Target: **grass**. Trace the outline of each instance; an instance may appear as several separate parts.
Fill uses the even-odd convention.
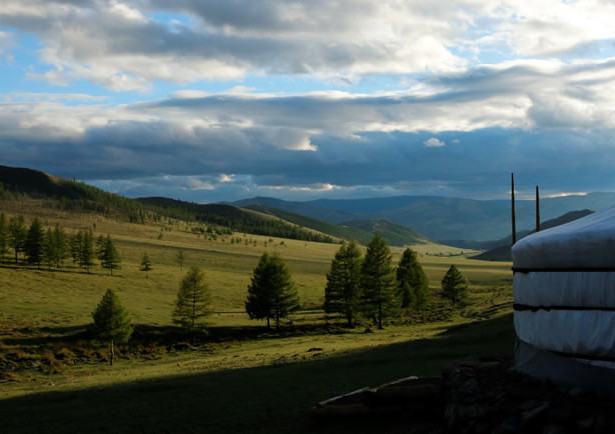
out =
[[[238,234],[231,237],[242,242],[230,244],[231,236],[208,237],[192,233],[193,224],[170,220],[150,225],[122,223],[93,214],[73,215],[42,207],[40,202],[11,203],[4,213],[38,216],[52,224],[58,222],[69,231],[93,228],[95,235],[110,233],[122,257],[122,269],[110,277],[99,266],[89,275],[70,265],[62,272],[41,270],[5,264],[0,268],[0,367],[18,358],[25,369],[5,372],[4,380],[0,378],[0,415],[6,432],[83,432],[86,426],[88,432],[238,432],[294,432],[328,431],[309,422],[307,410],[313,403],[337,393],[413,374],[436,375],[443,364],[464,355],[511,351],[512,330],[510,317],[512,296],[510,264],[467,260],[469,252],[432,244],[415,246],[435,294],[448,267],[454,263],[472,284],[467,308],[428,323],[398,321],[375,333],[363,333],[365,326],[351,330],[340,328],[334,320],[328,327],[320,307],[324,296],[325,277],[338,245]],[[297,284],[303,307],[281,334],[266,332],[263,321],[249,321],[242,306],[251,274],[262,252],[276,250],[285,258]],[[194,264],[204,268],[213,296],[215,314],[210,317],[211,342],[197,345],[149,345],[169,328],[177,288],[187,266]],[[91,320],[91,313],[108,287],[116,291],[135,324],[150,336],[136,349],[119,349],[120,358],[112,369],[104,364],[104,353],[92,347],[78,335]],[[154,266],[147,279],[139,268],[142,253],[147,252]],[[175,261],[180,248],[187,258],[182,271]],[[392,248],[395,264],[404,249]],[[455,327],[479,320],[479,324],[459,330]]]
[[[448,331],[442,329],[429,338],[412,340],[406,337],[398,342],[354,350],[342,350],[328,354],[330,343],[322,343],[324,352],[307,352],[309,342],[280,340],[276,342],[280,355],[276,360],[255,355],[256,348],[230,346],[223,354],[187,354],[165,361],[166,367],[159,362],[125,363],[120,369],[101,367],[85,379],[66,379],[67,384],[58,386],[54,377],[48,381],[57,385],[41,384],[38,393],[3,399],[0,412],[6,432],[19,433],[44,431],[49,433],[72,432],[174,432],[201,432],[216,433],[239,432],[267,433],[272,432],[365,432],[382,429],[382,423],[365,421],[359,424],[319,425],[309,418],[309,409],[316,402],[335,394],[409,375],[437,375],[442,367],[454,360],[470,355],[491,354],[509,351],[512,345],[511,316],[506,315],[465,328]],[[407,432],[409,421],[402,418],[387,421],[387,432]],[[282,359],[282,355],[297,351],[299,357]],[[379,333],[369,339],[377,340]]]

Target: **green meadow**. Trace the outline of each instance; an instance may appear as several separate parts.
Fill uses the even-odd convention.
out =
[[[4,213],[39,217],[50,224],[59,223],[69,232],[91,228],[96,236],[111,234],[122,257],[121,268],[111,276],[97,265],[89,275],[68,261],[61,271],[32,268],[5,263],[0,270],[0,362],[20,358],[21,368],[0,378],[0,418],[9,421],[9,432],[32,432],[45,427],[47,432],[77,431],[90,422],[92,432],[141,432],[245,431],[250,432],[309,432],[315,428],[308,417],[310,405],[335,394],[409,375],[433,375],[452,360],[469,355],[508,352],[512,350],[511,304],[512,296],[510,263],[492,263],[467,259],[473,252],[432,244],[414,245],[430,282],[434,303],[441,307],[432,317],[392,318],[386,329],[365,333],[367,322],[354,329],[345,329],[341,318],[327,317],[321,309],[327,272],[338,245],[284,239],[238,233],[215,237],[193,233],[195,224],[166,219],[158,224],[128,224],[93,214],[71,214],[42,207],[35,202],[5,208]],[[287,320],[280,332],[266,330],[264,321],[250,321],[244,311],[246,289],[261,253],[278,251],[289,265],[301,299],[301,310]],[[215,313],[209,318],[210,338],[198,344],[171,345],[165,334],[172,329],[171,314],[180,280],[189,265],[197,265],[205,271],[213,299]],[[91,314],[105,290],[115,289],[141,336],[138,351],[121,350],[114,366],[108,367],[101,353],[79,337],[91,321]],[[469,305],[461,309],[446,308],[438,296],[440,281],[450,264],[455,264],[470,282]],[[148,253],[154,267],[147,277],[139,270],[142,253]],[[38,427],[17,424],[18,419],[36,410]],[[104,405],[104,414],[97,414],[88,402]],[[179,250],[186,256],[182,270],[176,261]],[[392,248],[395,264],[399,259],[402,248]]]

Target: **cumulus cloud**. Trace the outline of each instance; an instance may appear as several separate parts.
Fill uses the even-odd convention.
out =
[[[107,104],[63,105],[61,101],[7,102],[0,104],[0,148],[5,164],[41,168],[57,175],[90,180],[106,179],[119,192],[130,194],[154,193],[197,200],[224,200],[223,196],[242,197],[254,194],[283,194],[293,197],[312,197],[316,195],[416,193],[460,194],[467,189],[494,189],[495,179],[511,171],[533,177],[533,182],[557,183],[560,190],[575,191],[596,189],[597,183],[584,178],[582,186],[573,184],[585,173],[588,179],[607,179],[615,164],[610,137],[615,129],[609,95],[603,95],[600,89],[611,84],[602,68],[610,69],[609,62],[555,70],[554,75],[566,78],[553,94],[593,107],[595,116],[590,117],[582,110],[535,97],[533,85],[526,94],[509,92],[506,72],[489,70],[481,72],[490,85],[479,90],[466,75],[449,76],[434,85],[433,89],[456,80],[459,91],[444,91],[427,96],[388,94],[359,96],[343,93],[285,96],[257,95],[218,95],[172,98],[152,102],[114,106]],[[464,146],[446,147],[446,152],[435,153],[427,146],[458,142]],[[584,86],[580,95],[571,91],[565,80]],[[566,186],[561,186],[561,173],[573,173]],[[536,70],[528,68],[526,73],[536,78]],[[584,75],[591,70],[590,76],[601,80],[587,80]],[[543,157],[549,155],[549,166],[546,170]]]
[[[525,0],[489,1],[466,0],[444,5],[418,1],[388,2],[377,0],[345,0],[333,2],[325,0],[297,0],[286,2],[274,0],[214,0],[202,2],[183,0],[109,0],[87,1],[50,0],[5,0],[0,11],[0,25],[39,35],[43,48],[39,51],[44,62],[52,67],[50,71],[30,73],[30,77],[65,85],[73,80],[85,78],[117,91],[147,90],[156,79],[184,84],[206,79],[240,79],[251,73],[280,74],[297,74],[346,80],[368,74],[430,74],[465,70],[469,65],[468,54],[478,58],[482,52],[497,51],[508,57],[548,56],[565,53],[583,58],[611,49],[615,39],[612,32],[613,4],[599,0],[572,2],[549,0],[538,3]],[[0,34],[0,51],[5,50],[12,37],[3,30]]]
[[[10,55],[19,39],[15,35],[26,33],[36,35],[41,64],[27,70],[27,77],[66,87],[85,79],[117,92],[152,90],[160,81],[171,82],[169,95],[139,103],[128,97],[123,104],[70,89],[64,92],[17,92],[0,95],[0,148],[4,163],[42,168],[61,175],[109,183],[120,192],[174,192],[190,196],[281,192],[296,195],[412,192],[422,187],[423,192],[451,194],[475,184],[493,186],[493,176],[514,169],[536,174],[543,165],[535,156],[551,155],[548,161],[561,172],[583,174],[591,166],[593,175],[613,169],[611,134],[615,129],[615,62],[612,31],[613,4],[594,0],[588,2],[464,0],[453,5],[419,1],[329,0],[215,0],[198,2],[179,0],[4,0],[0,12],[0,55]],[[293,75],[328,84],[319,91],[276,92],[275,86],[263,86],[267,94],[240,80],[270,75],[294,81]],[[390,91],[357,91],[353,86],[371,79],[382,85],[379,76],[395,77]],[[203,86],[202,80],[225,80],[222,85]],[[567,191],[589,190],[586,186],[569,185]],[[542,179],[555,179],[554,171],[546,171]],[[226,87],[225,93],[210,90]]]
[[[432,137],[422,143],[427,147],[443,147],[447,144],[437,138],[433,137]]]
[[[0,55],[10,56],[9,55],[9,53],[11,49],[14,45],[14,35],[11,33],[4,31],[0,31]]]

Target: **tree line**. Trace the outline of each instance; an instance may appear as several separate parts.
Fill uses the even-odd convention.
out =
[[[0,262],[7,262],[9,254],[16,265],[22,258],[25,263],[35,266],[40,269],[43,264],[50,270],[63,268],[67,259],[72,259],[73,265],[81,267],[89,274],[92,267],[96,265],[95,259],[99,259],[102,268],[108,270],[111,275],[115,269],[120,268],[121,258],[110,235],[106,237],[100,235],[95,241],[93,231],[80,231],[68,235],[59,224],[45,228],[38,218],[33,219],[28,227],[23,216],[13,216],[7,219],[3,212],[0,216]]]
[[[429,283],[415,252],[408,248],[404,251],[396,270],[392,265],[392,256],[389,248],[381,236],[376,234],[368,246],[364,258],[356,242],[345,243],[341,246],[332,261],[326,284],[324,308],[325,312],[344,314],[348,327],[353,327],[359,314],[371,320],[381,329],[384,319],[404,308],[419,310],[424,309],[430,304]],[[263,253],[253,271],[245,302],[245,309],[250,319],[265,319],[270,329],[272,319],[279,330],[281,321],[300,308],[300,300],[291,273],[282,257],[277,253]],[[206,329],[206,319],[212,312],[212,295],[203,271],[198,266],[192,266],[180,282],[172,315],[173,322],[190,333]],[[93,314],[92,331],[97,339],[109,343],[110,361],[112,365],[114,354],[114,342],[127,343],[133,330],[129,317],[113,290],[107,290]],[[451,265],[442,280],[442,295],[454,304],[460,304],[467,295],[468,283],[455,266]],[[148,255],[143,253],[140,270],[147,272],[153,268]],[[180,249],[177,258],[178,263],[183,267],[184,255]]]
[[[382,328],[383,320],[396,314],[402,309],[425,310],[430,304],[429,283],[415,252],[408,248],[403,253],[397,268],[393,268],[391,252],[386,242],[380,235],[376,234],[368,245],[365,257],[356,243],[352,241],[342,245],[332,261],[325,288],[325,298],[323,308],[326,313],[338,313],[344,315],[349,327],[353,327],[359,315],[369,319]],[[288,268],[281,257],[276,253],[272,254],[264,253],[253,272],[245,303],[246,311],[251,319],[266,319],[268,329],[273,319],[279,329],[280,320],[298,309],[300,305],[295,284]],[[464,301],[467,294],[468,283],[455,266],[452,264],[442,280],[442,296],[456,305]]]

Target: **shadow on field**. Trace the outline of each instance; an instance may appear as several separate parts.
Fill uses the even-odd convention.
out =
[[[512,353],[513,339],[511,314],[445,333],[436,338],[413,341],[346,353],[336,356],[286,364],[153,379],[76,391],[42,393],[0,401],[0,418],[3,432],[18,434],[35,432],[56,433],[79,432],[102,433],[232,433],[239,432],[262,433],[308,433],[407,432],[412,420],[402,415],[383,421],[374,420],[324,424],[313,421],[308,414],[312,405],[333,395],[411,375],[438,375],[442,366],[454,360],[472,355]]]
[[[282,327],[279,331],[274,328],[268,330],[261,325],[253,326],[211,326],[206,334],[193,334],[187,333],[178,327],[170,326],[158,326],[142,324],[135,324],[131,344],[147,344],[172,345],[178,342],[189,341],[201,344],[248,340],[264,338],[270,339],[309,335],[341,334],[348,333],[349,329],[343,328],[344,323],[340,321],[327,324],[298,324]],[[3,338],[4,343],[9,345],[30,346],[39,346],[48,344],[73,343],[90,339],[88,324],[74,326],[48,327],[36,328],[30,327],[14,329],[17,335]]]

